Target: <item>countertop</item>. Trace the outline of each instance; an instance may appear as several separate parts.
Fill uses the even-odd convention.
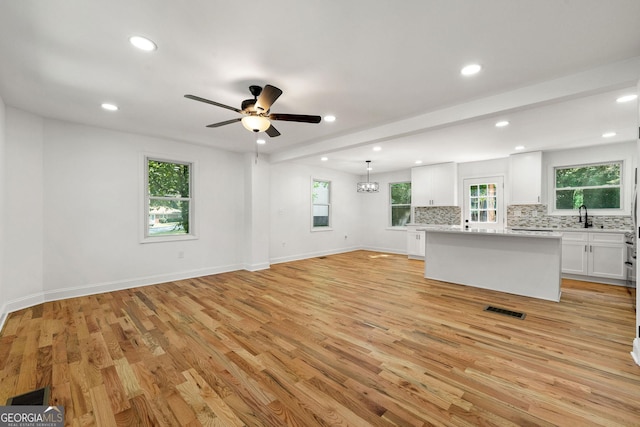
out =
[[[533,227],[512,227],[509,229],[516,230],[531,231],[558,232],[562,233],[565,232],[573,232],[606,233],[623,233],[632,232],[632,229],[618,229],[596,228],[592,227],[586,228],[555,228]]]
[[[528,237],[545,238],[558,239],[562,238],[562,233],[555,231],[512,230],[510,229],[486,229],[476,228],[464,229],[459,226],[436,225],[432,226],[427,226],[422,227],[418,226],[417,231],[422,231],[442,233],[453,233],[475,235],[497,236],[518,237]]]
[[[605,233],[623,233],[632,232],[632,229],[619,229],[595,228],[591,227],[587,228],[563,228],[529,227],[508,227],[504,230],[511,231],[538,232],[548,233],[551,232],[555,233],[574,232]],[[425,224],[411,223],[406,226],[417,227],[416,230],[448,230],[446,229],[463,231],[461,226],[457,225],[443,225]],[[495,231],[489,231],[493,233]]]

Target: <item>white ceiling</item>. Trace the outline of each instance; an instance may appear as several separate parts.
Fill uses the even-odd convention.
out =
[[[271,155],[272,161],[293,160],[363,174],[365,160],[373,160],[374,173],[409,168],[419,158],[426,164],[447,161],[469,161],[508,156],[518,144],[529,150],[547,150],[636,140],[638,129],[638,103],[616,104],[616,96],[636,91],[640,73],[640,0],[404,0],[245,1],[103,0],[17,0],[0,2],[0,95],[5,103],[43,116],[136,133],[158,136],[242,152],[254,152],[256,136],[237,123],[212,130],[205,125],[238,117],[231,111],[183,98],[183,94],[193,94],[239,108],[242,100],[250,97],[248,85],[269,83],[285,91],[273,106],[271,112],[338,116],[336,122],[315,124],[273,122],[282,135],[270,140],[258,150]],[[146,35],[158,44],[157,52],[144,53],[127,43],[131,35]],[[464,78],[459,68],[474,61],[484,66],[480,74]],[[105,101],[119,105],[118,112],[106,112],[99,107]],[[508,119],[512,125],[499,129],[493,127],[497,119]],[[614,130],[617,136],[604,140],[601,133]],[[383,148],[373,153],[374,144]],[[322,154],[330,160],[320,163]]]

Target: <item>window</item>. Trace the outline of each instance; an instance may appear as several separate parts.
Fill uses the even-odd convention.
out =
[[[622,162],[617,162],[555,168],[555,210],[575,210],[584,205],[591,209],[621,209],[621,182]]]
[[[330,227],[330,185],[330,181],[318,180],[314,179],[312,186],[312,220],[313,228],[326,228]]]
[[[193,224],[192,171],[192,163],[163,160],[146,157],[145,162],[146,166],[145,213],[145,238],[156,239],[162,237],[193,235],[191,224]]]
[[[390,183],[390,191],[391,227],[401,227],[411,222],[411,182],[402,182],[398,183]]]
[[[497,186],[495,183],[469,184],[469,206],[470,222],[475,223],[497,223]]]

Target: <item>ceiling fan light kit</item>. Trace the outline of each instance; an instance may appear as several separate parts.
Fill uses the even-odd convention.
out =
[[[280,133],[271,123],[272,120],[286,121],[308,123],[320,123],[322,117],[318,116],[293,114],[275,113],[271,114],[270,109],[272,105],[279,97],[283,91],[273,85],[267,85],[263,88],[259,86],[253,85],[248,88],[255,98],[242,101],[240,109],[193,95],[184,95],[186,98],[209,104],[236,112],[244,116],[242,117],[208,125],[207,127],[215,128],[240,121],[245,128],[252,132],[265,132],[272,138],[280,135]]]
[[[371,169],[370,165],[371,161],[367,160],[366,162],[367,166],[367,182],[357,182],[357,192],[374,193],[379,191],[379,182],[370,182],[369,172]]]
[[[271,125],[270,121],[266,117],[250,115],[242,118],[241,121],[242,125],[248,130],[254,132],[263,132],[267,130]]]

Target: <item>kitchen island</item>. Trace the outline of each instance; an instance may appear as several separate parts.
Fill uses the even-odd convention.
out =
[[[465,285],[558,302],[561,294],[562,233],[553,232],[469,229],[463,229],[456,227],[425,227],[426,234],[425,245],[425,278]]]

